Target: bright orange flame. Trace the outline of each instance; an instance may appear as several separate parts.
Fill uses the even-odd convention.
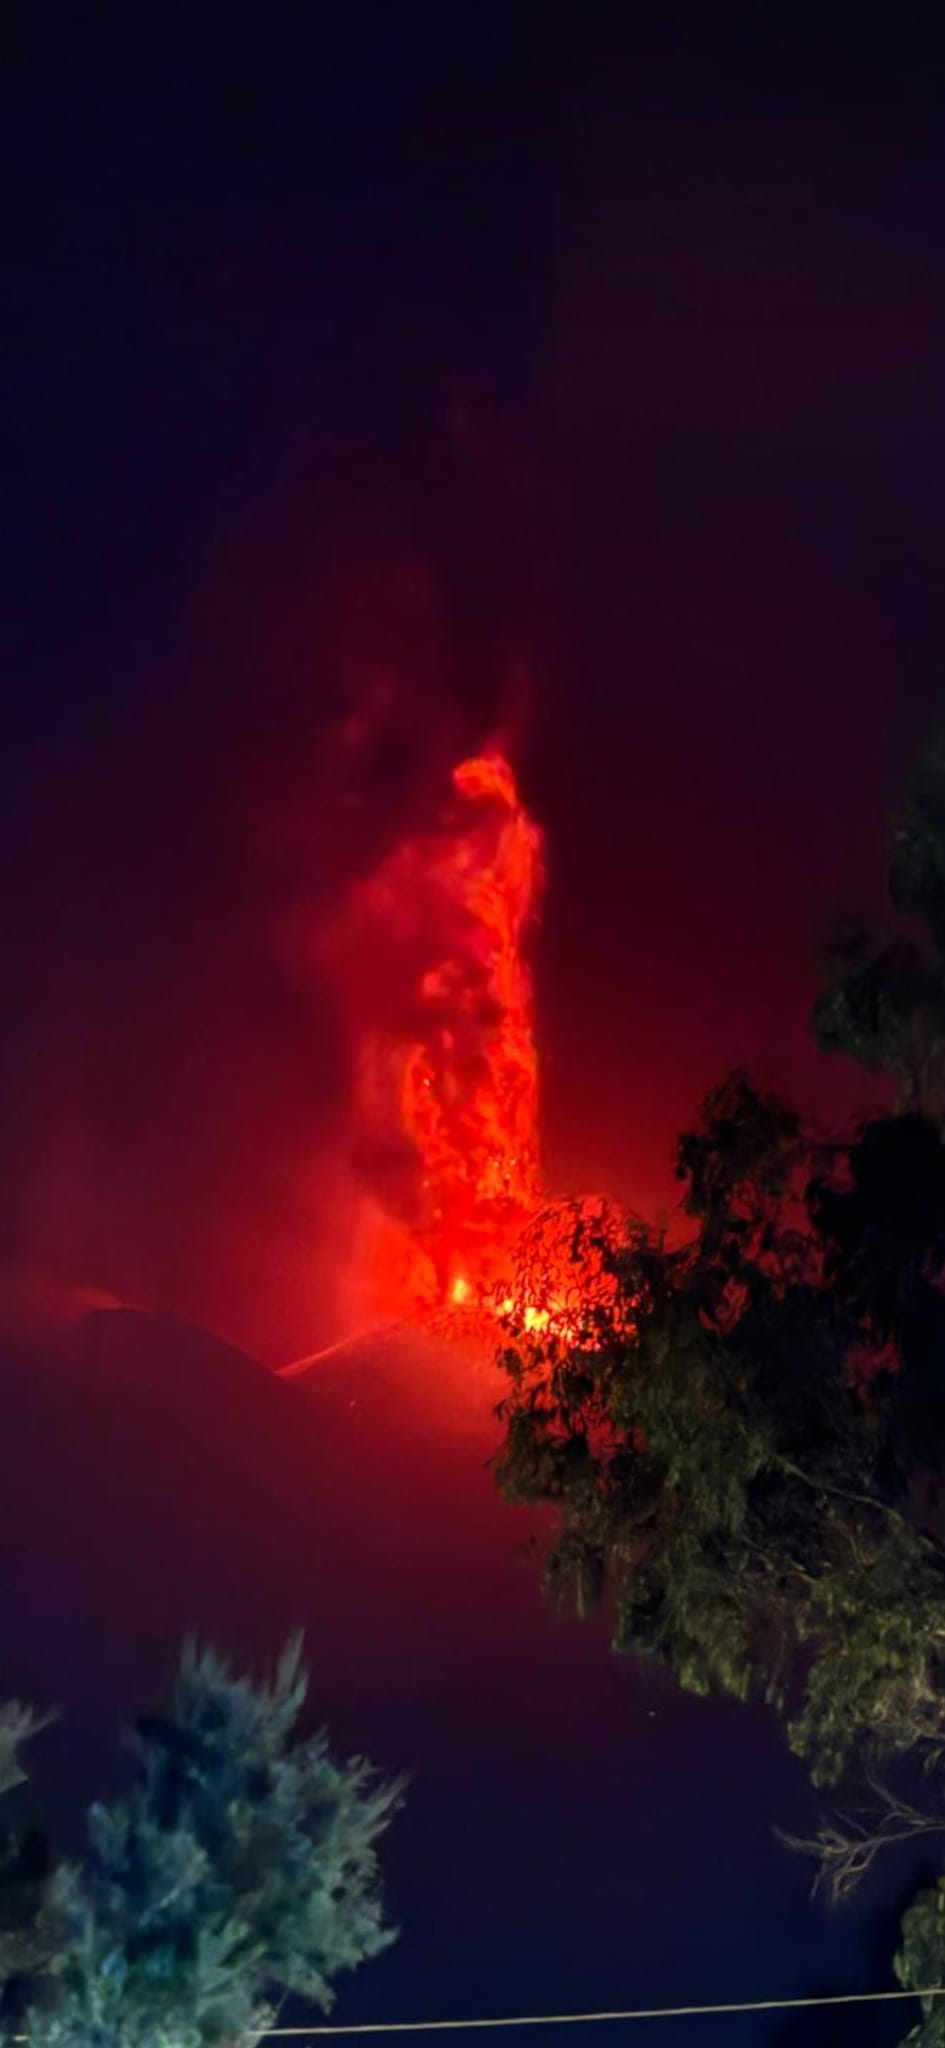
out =
[[[526,949],[543,879],[542,834],[520,800],[511,765],[495,751],[465,760],[453,771],[454,806],[439,830],[406,839],[354,891],[327,949],[335,967],[345,972],[358,1009],[360,1118],[380,1190],[372,1206],[368,1262],[375,1308],[421,1321],[476,1318],[536,1335],[578,1331],[570,1238],[535,1222],[547,1215],[539,1159],[539,1090],[532,982]],[[525,1268],[514,1250],[520,1242],[533,1247]]]
[[[465,760],[453,773],[454,786],[466,806],[458,831],[438,850],[438,880],[449,909],[443,925],[453,941],[448,952],[420,976],[420,1029],[405,1058],[400,1099],[403,1128],[423,1165],[421,1232],[439,1275],[443,1299],[462,1306],[482,1299],[513,1239],[541,1197],[538,1145],[538,1069],[533,1027],[532,982],[522,949],[541,881],[541,834],[520,803],[510,766],[498,755]]]

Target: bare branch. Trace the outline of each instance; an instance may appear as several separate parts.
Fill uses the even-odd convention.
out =
[[[819,1866],[814,1880],[813,1893],[824,1891],[834,1907],[846,1901],[885,1847],[925,1835],[945,1833],[945,1815],[929,1813],[906,1802],[879,1781],[870,1779],[870,1787],[880,1806],[861,1815],[839,1812],[822,1820],[814,1837],[803,1839],[775,1830],[784,1845],[814,1858]]]

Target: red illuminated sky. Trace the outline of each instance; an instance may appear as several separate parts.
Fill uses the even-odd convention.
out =
[[[204,1321],[274,1358],[304,1349],[338,1320],[330,1292],[348,1195],[336,1161],[347,1052],[328,1002],[292,972],[285,926],[376,861],[501,712],[512,719],[525,795],[548,833],[549,880],[538,964],[549,1175],[559,1184],[604,1184],[645,1207],[667,1197],[672,1132],[719,1069],[739,1059],[827,1106],[835,1083],[808,1048],[809,944],[838,899],[876,890],[884,809],[941,688],[942,169],[933,98],[940,53],[904,33],[763,27],[731,46],[697,9],[670,33],[601,11],[522,8],[513,21],[458,7],[402,33],[382,9],[365,25],[292,20],[265,28],[20,30],[3,83],[3,130],[24,196],[11,253],[10,543],[4,554],[3,655],[11,696],[3,762],[4,1172],[0,1265],[22,1257]],[[354,790],[341,779],[328,737],[382,680],[395,689],[395,724]]]

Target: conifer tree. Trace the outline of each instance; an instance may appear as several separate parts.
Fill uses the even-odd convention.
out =
[[[333,1762],[323,1734],[301,1737],[296,1728],[307,1687],[298,1638],[284,1652],[271,1685],[238,1676],[213,1652],[185,1645],[171,1712],[139,1720],[135,1734],[136,1777],[127,1798],[90,1809],[82,1861],[55,1863],[41,1880],[30,1922],[7,1941],[6,2022],[27,2032],[35,2048],[226,2048],[259,2039],[290,1992],[328,2010],[336,1977],[382,1951],[395,1937],[384,1918],[378,1879],[378,1842],[400,1800],[400,1785],[382,1783],[363,1761]]]

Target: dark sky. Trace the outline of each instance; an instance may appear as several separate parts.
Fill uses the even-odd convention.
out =
[[[6,680],[0,890],[4,968],[0,1253],[199,1319],[273,1358],[305,1348],[329,1327],[334,1128],[346,1059],[325,1003],[286,970],[277,935],[300,878],[324,898],[359,858],[334,827],[329,729],[386,672],[405,708],[372,788],[371,843],[382,847],[456,746],[475,743],[510,703],[522,733],[522,779],[549,833],[551,880],[540,958],[549,1168],[558,1185],[606,1182],[640,1205],[666,1199],[671,1134],[718,1071],[737,1059],[827,1105],[836,1080],[807,1051],[808,946],[839,898],[876,893],[884,808],[940,695],[944,309],[941,37],[901,12],[805,27],[795,9],[728,31],[706,10],[398,5],[136,22],[115,8],[72,21],[25,8],[7,18],[0,110],[5,166],[3,673]]]

